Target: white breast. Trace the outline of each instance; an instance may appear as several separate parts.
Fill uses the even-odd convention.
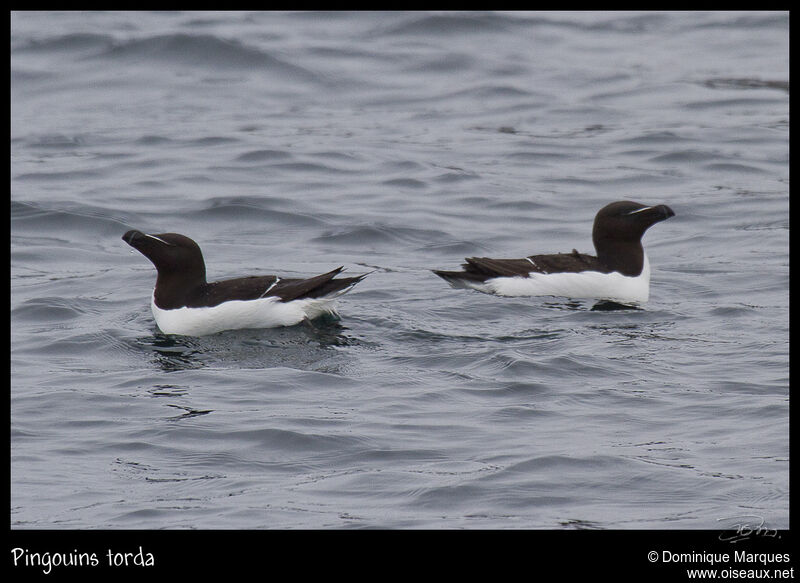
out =
[[[588,271],[576,273],[556,273],[552,274],[530,273],[528,277],[501,277],[490,279],[483,283],[464,283],[479,291],[505,296],[564,296],[579,299],[603,299],[627,302],[643,303],[649,300],[650,264],[645,254],[643,269],[639,276],[631,277],[615,272],[606,274],[598,272]]]
[[[225,330],[251,328],[269,328],[296,325],[306,318],[313,319],[325,313],[336,313],[332,298],[309,298],[285,302],[280,301],[275,296],[246,301],[234,300],[222,303],[217,306],[204,308],[195,308],[183,307],[178,309],[164,310],[155,305],[154,295],[151,301],[152,312],[158,326],[163,333],[196,336],[201,336],[215,333]]]

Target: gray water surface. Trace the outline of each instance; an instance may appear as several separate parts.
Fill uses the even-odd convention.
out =
[[[759,515],[770,529],[789,527],[789,412],[788,13],[734,12],[459,13],[17,12],[11,14],[11,527],[18,529],[325,529],[329,528],[524,529],[714,529],[739,515]],[[374,272],[339,302],[340,321],[281,329],[236,331],[200,338],[165,336],[155,327],[149,305],[156,270],[120,238],[127,229],[190,235],[204,250],[210,280],[246,275],[310,276],[344,264],[350,274]],[[592,253],[591,223],[598,208],[619,199],[672,206],[677,216],[652,228],[643,239],[652,265],[651,300],[642,310],[593,311],[594,302],[558,298],[501,298],[450,288],[429,270],[456,268],[465,255],[508,257],[576,250]]]

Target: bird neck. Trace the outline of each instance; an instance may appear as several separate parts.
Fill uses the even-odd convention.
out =
[[[628,276],[637,276],[641,274],[644,262],[644,250],[640,242],[605,240],[595,241],[595,247],[597,254],[598,260],[608,267],[611,271],[617,271],[623,275]]]

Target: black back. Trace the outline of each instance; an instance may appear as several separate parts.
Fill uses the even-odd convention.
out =
[[[602,208],[595,217],[592,236],[597,256],[582,254],[575,250],[571,252],[545,255],[534,255],[521,259],[466,258],[466,263],[462,264],[463,271],[447,271],[433,270],[437,275],[449,281],[461,280],[478,282],[497,277],[526,277],[531,273],[549,274],[554,273],[593,271],[608,273],[615,271],[627,276],[638,276],[642,271],[644,260],[644,251],[640,240],[649,226],[675,215],[672,209],[665,205],[649,206],[630,201],[617,201]]]
[[[201,250],[193,240],[183,235],[172,233],[149,235],[132,229],[123,235],[123,240],[146,256],[155,266],[158,274],[154,293],[156,306],[163,309],[174,309],[182,307],[212,307],[231,300],[249,300],[274,296],[285,302],[303,298],[320,298],[345,290],[362,280],[365,275],[348,278],[333,279],[344,269],[340,267],[327,273],[306,279],[296,278],[283,279],[273,275],[236,278],[210,283],[206,283],[206,270]]]

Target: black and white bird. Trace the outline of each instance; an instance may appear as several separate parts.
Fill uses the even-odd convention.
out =
[[[244,277],[208,283],[206,279],[206,268],[200,247],[190,238],[177,233],[147,234],[131,229],[122,236],[123,240],[150,260],[157,269],[157,278],[151,301],[152,313],[160,330],[166,334],[201,336],[232,329],[290,326],[328,313],[336,314],[334,300],[348,291],[367,275],[335,279],[343,267],[307,279],[283,278],[273,275]]]
[[[641,243],[642,236],[653,224],[667,219],[675,214],[669,206],[663,204],[651,206],[629,201],[617,201],[604,206],[595,217],[592,236],[597,255],[593,256],[577,252],[540,255],[533,255],[520,259],[467,258],[462,271],[433,271],[454,287],[474,289],[478,291],[505,296],[564,296],[572,298],[608,300],[625,303],[643,303],[649,300],[650,263]]]

